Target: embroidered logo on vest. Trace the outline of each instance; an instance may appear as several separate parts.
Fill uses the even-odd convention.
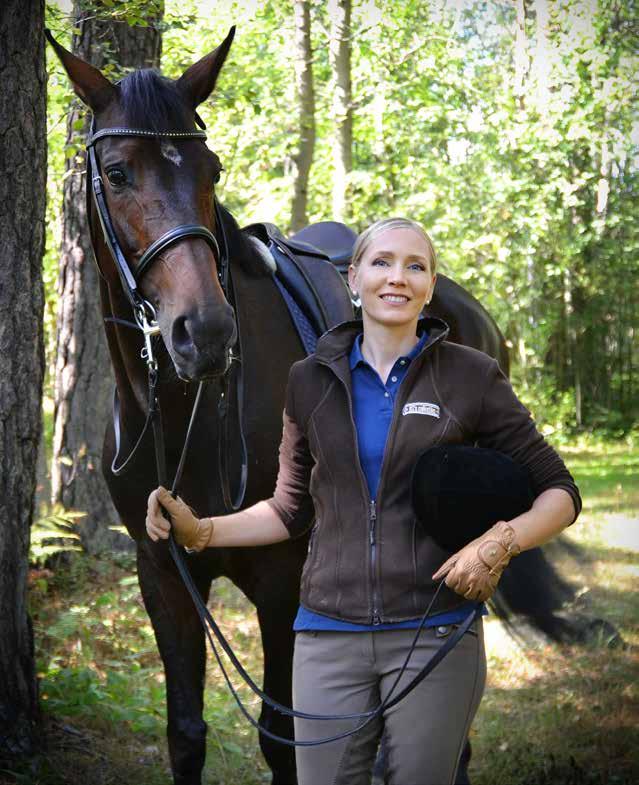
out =
[[[403,408],[402,415],[414,414],[427,415],[436,418],[440,418],[440,407],[434,403],[422,402],[415,402],[411,403],[407,403]]]

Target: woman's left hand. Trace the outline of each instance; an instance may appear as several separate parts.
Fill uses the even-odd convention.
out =
[[[519,554],[521,549],[517,542],[514,528],[504,521],[500,521],[480,537],[474,540],[448,559],[432,576],[433,580],[439,580],[445,577],[447,586],[457,593],[470,600],[483,601],[487,599],[494,593],[501,575],[513,556]]]

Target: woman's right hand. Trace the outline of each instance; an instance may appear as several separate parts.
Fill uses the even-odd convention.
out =
[[[213,520],[209,518],[198,519],[180,497],[174,499],[169,491],[160,486],[149,495],[146,522],[147,535],[153,540],[167,539],[172,525],[176,541],[181,545],[190,550],[199,551],[209,545],[213,529]],[[163,514],[162,509],[167,511],[171,518],[170,524]]]

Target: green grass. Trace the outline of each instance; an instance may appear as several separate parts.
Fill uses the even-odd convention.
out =
[[[639,780],[639,608],[636,598],[639,570],[639,449],[627,443],[603,443],[561,450],[579,486],[585,506],[578,522],[565,533],[567,544],[581,546],[578,552],[558,545],[551,549],[562,574],[578,587],[578,598],[569,612],[593,618],[601,617],[616,626],[627,645],[613,648],[593,643],[587,646],[560,646],[543,641],[522,647],[506,635],[499,621],[490,618],[485,626],[490,669],[488,687],[473,729],[475,757],[470,771],[473,785],[629,785]]]
[[[626,785],[639,782],[639,608],[635,600],[639,567],[639,446],[599,442],[562,449],[583,493],[584,511],[578,523],[565,534],[568,545],[585,549],[576,553],[573,547],[553,547],[553,555],[563,573],[580,589],[572,613],[605,618],[619,629],[627,647],[607,648],[604,643],[562,647],[538,638],[524,645],[513,640],[494,617],[485,623],[490,672],[488,687],[472,732],[473,751],[471,774],[473,785]],[[42,710],[48,739],[46,751],[27,766],[0,775],[0,783],[24,785],[158,785],[170,782],[165,737],[164,681],[152,631],[139,596],[133,558],[124,556],[109,560],[72,554],[65,569],[32,571],[31,610],[34,624]],[[205,715],[209,728],[205,781],[211,785],[256,785],[270,781],[254,731],[242,720],[211,658],[206,682]],[[218,621],[234,643],[240,657],[257,679],[261,671],[259,632],[251,606],[229,582],[217,583],[211,604]]]

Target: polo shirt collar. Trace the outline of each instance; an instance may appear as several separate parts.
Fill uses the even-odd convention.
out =
[[[363,357],[361,348],[363,337],[363,333],[359,333],[355,339],[349,357],[349,364],[351,372],[360,363],[364,363],[368,362]],[[407,355],[399,357],[397,361],[404,359],[409,363],[412,360],[419,354],[424,347],[428,339],[428,331],[423,329],[418,342]]]

